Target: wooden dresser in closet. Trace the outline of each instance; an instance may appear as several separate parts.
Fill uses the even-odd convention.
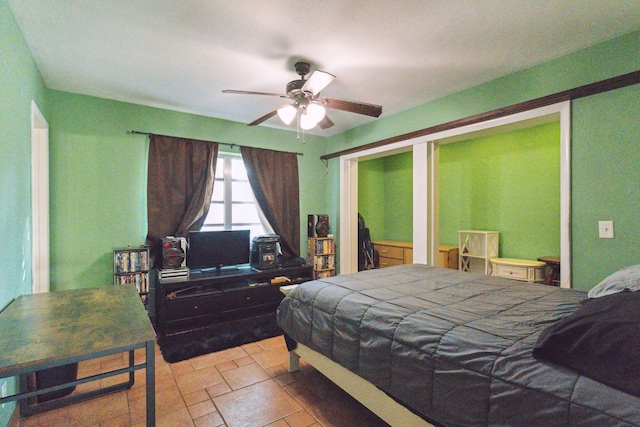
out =
[[[412,242],[407,242],[383,240],[373,242],[375,250],[378,250],[380,259],[380,268],[403,264],[409,264],[413,262],[413,247]],[[439,245],[439,267],[457,269],[458,265],[458,247],[449,245]]]

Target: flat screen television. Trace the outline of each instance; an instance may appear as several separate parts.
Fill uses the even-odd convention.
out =
[[[212,269],[233,269],[237,265],[249,263],[250,257],[250,230],[227,230],[225,231],[193,231],[188,234],[189,245],[187,253],[187,266],[191,269],[209,270]]]

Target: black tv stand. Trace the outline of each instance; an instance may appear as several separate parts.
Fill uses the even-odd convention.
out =
[[[312,270],[310,266],[283,267],[264,270],[256,270],[247,265],[234,266],[234,269],[201,269],[199,273],[184,277],[159,279],[156,274],[155,286],[156,320],[157,333],[161,336],[170,335],[212,325],[218,323],[257,315],[275,311],[283,297],[278,288],[285,284],[295,284],[311,280]],[[270,284],[271,280],[282,275],[292,280],[287,283]]]
[[[240,267],[233,265],[229,266],[219,265],[221,266],[211,267],[206,267],[195,269],[191,271],[191,274],[198,274],[202,273],[215,272],[219,274],[219,273],[227,271],[238,271]]]

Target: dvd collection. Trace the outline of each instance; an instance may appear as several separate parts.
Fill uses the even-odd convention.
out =
[[[130,247],[114,249],[114,284],[134,284],[137,290],[141,295],[143,302],[146,302],[146,294],[149,290],[149,250],[147,246],[141,246],[139,247]]]
[[[334,269],[335,267],[335,258],[332,254],[327,256],[319,256],[315,257],[314,266],[314,270],[319,270]]]
[[[335,244],[333,238],[329,237],[327,238],[310,238],[308,241],[309,246],[308,257],[309,264],[313,266],[313,279],[319,279],[331,277],[335,275]]]
[[[310,239],[309,242],[310,246],[315,244],[315,247],[310,247],[310,251],[313,251],[314,254],[335,254],[335,248],[333,239],[328,238],[326,239]]]
[[[114,258],[115,274],[145,271],[149,271],[149,253],[147,249],[140,250],[134,249],[128,250],[127,248],[122,250],[116,250],[114,254]]]
[[[335,271],[333,270],[329,270],[327,271],[314,271],[313,274],[313,278],[314,280],[318,279],[327,278],[331,277],[335,275]]]
[[[149,289],[148,278],[148,272],[135,272],[137,273],[122,274],[115,276],[115,280],[116,284],[135,284],[138,293],[147,293]]]

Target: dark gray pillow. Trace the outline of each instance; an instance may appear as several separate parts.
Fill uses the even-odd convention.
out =
[[[624,291],[600,298],[588,299],[577,310],[550,326],[541,333],[534,347],[533,354],[536,358],[552,362],[572,369],[590,378],[640,398],[640,292]]]

